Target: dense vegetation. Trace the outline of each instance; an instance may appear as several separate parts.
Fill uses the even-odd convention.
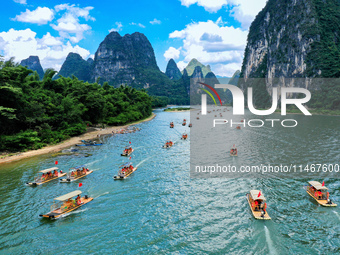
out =
[[[250,26],[248,37],[248,44],[245,51],[245,56],[243,62],[242,72],[244,71],[249,55],[249,46],[255,47],[259,41],[267,41],[270,52],[265,59],[267,65],[261,64],[256,70],[252,70],[248,78],[264,78],[268,71],[268,66],[277,68],[276,77],[285,76],[288,78],[340,78],[340,0],[322,0],[290,1],[269,0],[264,8],[257,16]],[[308,104],[309,107],[315,109],[340,110],[340,83],[336,80],[324,81],[316,80],[313,85],[308,87],[312,94],[312,97]],[[259,85],[254,86],[255,104],[261,108],[265,108],[271,105],[263,83],[259,83]],[[297,74],[295,71],[297,67],[295,65],[296,60],[292,57],[297,52],[301,54],[308,53],[305,59],[306,69],[305,73]],[[311,49],[301,47],[301,45],[311,45]],[[241,84],[244,90],[249,84]],[[280,72],[277,66],[284,66]],[[245,75],[241,72],[241,79]]]
[[[182,105],[189,104],[190,100],[185,87],[185,82],[181,79],[174,81],[170,80],[165,74],[154,68],[140,68],[136,67],[134,71],[136,75],[136,79],[129,85],[132,87],[138,89],[144,88],[144,84],[148,84],[148,86],[145,90],[154,97],[155,101],[159,103],[153,104],[153,107],[163,107],[169,104],[173,104]],[[115,87],[120,86],[123,79],[120,78],[120,74],[118,73],[114,80],[109,81],[109,84]],[[122,71],[121,76],[125,76],[124,71]],[[163,103],[158,102],[160,101]],[[164,99],[167,98],[167,100]]]
[[[151,115],[151,97],[143,90],[137,90],[130,87],[122,86],[115,88],[105,83],[102,87],[96,83],[86,83],[75,78],[66,78],[62,77],[56,80],[52,79],[56,72],[52,70],[47,70],[41,82],[37,73],[16,64],[11,60],[4,62],[0,60],[0,151],[15,151],[40,148],[45,145],[59,142],[72,136],[82,134],[86,129],[86,125],[101,123],[112,125],[119,125],[145,118]]]
[[[201,67],[202,72],[204,77],[210,72],[211,72],[210,66],[208,65],[206,66],[199,62],[197,59],[193,58],[188,64],[185,68],[189,76],[191,76],[194,72],[194,71],[197,66]]]
[[[340,110],[340,84],[339,80],[340,76],[340,1],[331,1],[313,0],[315,8],[314,11],[319,21],[315,29],[313,30],[316,35],[320,34],[320,39],[313,42],[311,50],[307,57],[307,74],[310,78],[314,73],[314,77],[327,78],[339,78],[329,80],[320,90],[313,92],[313,96],[308,105],[312,108],[320,108],[332,110]],[[320,70],[322,74],[315,75]]]
[[[90,81],[91,77],[91,63],[88,62],[83,59],[79,54],[75,53],[69,53],[59,72],[54,78],[60,77],[72,77],[73,75],[76,77],[80,80],[86,81]]]
[[[262,108],[262,109],[271,107],[272,103],[272,99],[269,94],[267,90],[265,77],[267,72],[267,66],[268,56],[267,54],[259,67],[254,73],[254,77],[258,77],[255,79],[249,79],[247,82],[247,87],[252,87],[253,89],[253,103],[256,108]],[[244,93],[245,94],[245,98],[248,98],[248,92],[246,89]],[[245,79],[241,79],[239,83],[245,83]],[[247,104],[246,101],[245,104]]]

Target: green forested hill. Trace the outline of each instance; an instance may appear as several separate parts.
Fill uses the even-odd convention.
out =
[[[72,77],[73,74],[76,77],[80,80],[86,81],[90,81],[91,77],[91,64],[82,58],[79,54],[70,52],[72,53],[69,53],[58,74],[57,74],[56,78],[60,76],[65,77]]]
[[[250,78],[340,78],[340,0],[268,0],[266,5],[253,21],[249,30],[247,45],[245,51],[241,75],[246,80]],[[340,110],[340,81],[322,82],[314,79],[313,84],[308,87],[312,94],[312,98],[308,104],[309,108],[322,108],[332,110]],[[263,108],[271,105],[269,92],[273,88],[271,84],[259,83],[253,87],[256,94],[255,102],[256,106]],[[245,90],[250,84],[245,83],[240,86]]]
[[[106,83],[102,86],[95,83],[86,83],[75,78],[66,78],[62,77],[56,80],[51,79],[56,72],[48,69],[45,73],[44,78],[40,81],[37,74],[29,75],[33,71],[9,61],[0,63],[0,151],[16,151],[28,149],[37,149],[47,144],[56,143],[70,137],[85,132],[87,124],[104,123],[110,125],[119,125],[145,118],[151,115],[151,98],[146,92],[123,86],[115,88]]]
[[[197,59],[193,58],[188,64],[185,68],[189,76],[191,76],[192,75],[194,71],[196,66],[202,67],[201,68],[203,73],[203,77],[204,77],[210,72],[212,72],[209,65],[206,66],[199,62]]]

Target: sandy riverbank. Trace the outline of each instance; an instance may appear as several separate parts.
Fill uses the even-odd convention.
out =
[[[167,111],[163,111],[166,112],[185,112],[195,110],[193,109],[189,110],[173,110],[169,111],[171,110]]]
[[[59,151],[66,148],[70,147],[76,144],[81,142],[81,140],[88,140],[96,138],[100,136],[112,134],[112,132],[117,133],[121,130],[126,128],[132,125],[136,125],[136,124],[152,120],[156,116],[153,112],[149,118],[139,121],[127,125],[121,126],[110,127],[103,129],[99,129],[94,131],[88,132],[76,137],[73,137],[58,144],[54,145],[47,146],[37,150],[31,150],[26,152],[22,152],[12,155],[3,155],[3,158],[0,159],[0,164],[7,163],[20,160],[26,158],[41,155]]]

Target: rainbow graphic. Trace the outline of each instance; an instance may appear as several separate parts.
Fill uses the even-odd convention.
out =
[[[220,97],[216,90],[214,88],[207,84],[199,82],[201,85],[205,86],[211,90],[217,97],[222,107],[222,102]],[[215,99],[211,93],[206,89],[202,88],[199,88],[208,94],[213,100],[216,106],[217,106],[216,100]]]

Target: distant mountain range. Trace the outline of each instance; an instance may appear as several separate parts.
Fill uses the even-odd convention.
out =
[[[196,67],[199,66],[201,69],[204,77],[210,72],[212,72],[210,66],[210,65],[205,66],[196,59],[194,57],[188,64],[185,68],[185,69],[190,77],[193,73]]]
[[[43,68],[42,67],[40,63],[40,60],[38,56],[29,56],[29,58],[25,59],[20,62],[20,65],[25,66],[29,69],[33,70],[31,71],[36,71],[41,79],[43,78],[44,74]]]
[[[161,72],[157,65],[156,60],[152,46],[145,35],[139,32],[122,36],[117,32],[110,32],[100,44],[93,59],[84,60],[78,53],[69,53],[62,66],[59,72],[54,78],[65,77],[76,77],[80,80],[91,82],[96,82],[102,84],[107,83],[113,86],[127,85],[139,89],[144,89],[148,91],[150,95],[168,98],[168,102],[172,104],[189,104],[190,86],[190,78],[202,81],[205,78],[212,78],[217,80],[209,65],[205,66],[196,59],[192,59],[181,73],[174,60],[170,59],[167,65],[165,73]],[[26,65],[28,68],[38,72],[39,76],[42,78],[44,74],[40,64],[39,57],[32,56],[27,59],[22,61],[20,65]],[[201,89],[196,92],[201,94]]]

